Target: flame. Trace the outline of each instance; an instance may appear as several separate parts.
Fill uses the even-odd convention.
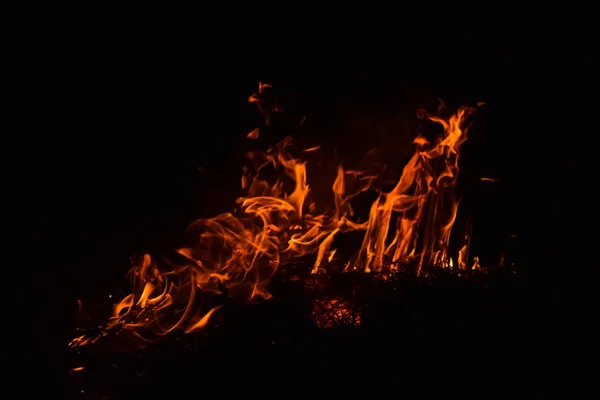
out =
[[[480,181],[485,182],[490,182],[495,183],[499,182],[499,179],[494,178],[482,177],[481,176]]]
[[[455,222],[459,201],[456,196],[456,183],[458,175],[458,161],[460,153],[460,146],[466,139],[467,126],[463,126],[468,116],[476,110],[471,107],[464,106],[446,120],[424,112],[420,112],[420,116],[443,125],[444,133],[432,146],[427,139],[420,135],[414,140],[417,150],[406,166],[396,186],[389,193],[381,193],[378,199],[372,204],[366,234],[353,269],[364,268],[366,272],[382,267],[386,258],[393,262],[408,262],[418,258],[417,273],[421,272],[422,268],[432,265],[445,267],[449,266],[448,248],[451,230]],[[388,234],[392,221],[393,213],[397,213],[395,237],[387,244]]]
[[[274,113],[282,111],[282,108],[277,99],[273,94],[273,87],[270,85],[259,81],[258,89],[257,93],[251,95],[248,99],[249,102],[256,104],[258,109],[264,117],[266,126],[270,125],[271,115]],[[251,138],[258,138],[258,131],[256,131],[256,137]]]
[[[259,136],[260,130],[259,128],[255,128],[250,132],[248,133],[247,138],[252,139],[257,139]]]
[[[332,262],[343,266],[344,271],[380,272],[386,268],[393,271],[403,264],[411,267],[416,274],[426,274],[430,267],[467,269],[470,232],[465,235],[462,247],[452,259],[449,249],[449,241],[459,205],[456,189],[461,144],[467,139],[468,119],[475,107],[463,106],[446,118],[441,116],[445,110],[443,104],[435,115],[420,111],[417,117],[441,125],[444,134],[431,141],[421,134],[414,139],[415,151],[393,188],[386,192],[380,190],[377,199],[372,203],[367,221],[359,222],[350,203],[353,198],[366,191],[373,190],[378,175],[356,170],[346,170],[340,164],[330,190],[334,208],[325,209],[312,198],[307,172],[307,161],[292,155],[293,140],[290,136],[263,153],[248,153],[248,159],[253,162],[243,168],[242,187],[246,194],[237,200],[239,211],[195,221],[189,226],[188,233],[196,235],[195,244],[175,250],[185,261],[176,262],[165,259],[155,259],[146,254],[133,262],[131,273],[133,292],[116,304],[106,330],[119,327],[147,340],[155,340],[178,328],[187,333],[206,328],[216,316],[222,304],[208,307],[209,299],[221,294],[244,301],[269,299],[268,283],[280,268],[296,258],[314,256],[310,274],[324,273]],[[256,105],[269,126],[273,113],[282,111],[270,85],[260,82],[258,91],[247,100]],[[330,315],[321,326],[329,326],[332,319],[360,319],[342,299],[327,299],[318,306]],[[362,233],[362,241],[354,254],[348,256],[335,247],[337,238],[350,231]],[[97,339],[79,336],[69,346],[76,347],[92,343]],[[298,151],[299,155],[312,154],[318,150],[318,146]],[[258,138],[258,128],[247,134],[250,139]],[[479,269],[479,260],[475,258],[471,270]]]

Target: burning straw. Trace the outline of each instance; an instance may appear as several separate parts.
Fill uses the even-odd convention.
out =
[[[465,272],[478,266],[477,258],[469,256],[469,234],[465,234],[457,252],[450,251],[450,238],[459,206],[456,190],[461,144],[466,140],[470,118],[477,108],[464,105],[450,115],[443,103],[434,115],[421,110],[417,117],[441,125],[443,134],[431,140],[420,134],[413,140],[415,150],[394,187],[387,192],[377,187],[377,174],[367,171],[349,170],[340,165],[329,189],[333,207],[329,207],[313,195],[307,174],[307,155],[313,154],[319,148],[297,149],[291,136],[286,138],[263,153],[250,153],[242,177],[243,196],[237,200],[238,211],[194,221],[187,232],[195,237],[195,244],[175,249],[175,255],[156,258],[146,254],[135,260],[131,270],[132,292],[116,304],[111,318],[98,335],[83,334],[70,342],[70,347],[76,348],[92,343],[111,330],[125,330],[144,340],[156,340],[176,330],[188,333],[201,330],[211,323],[227,299],[245,302],[270,299],[269,285],[273,277],[286,276],[291,280],[304,281],[311,291],[323,296],[314,296],[312,316],[318,326],[329,327],[339,324],[361,324],[360,309],[348,299],[324,294],[331,276],[342,274],[368,274],[370,279],[389,280],[396,274],[405,273],[424,278],[438,270]],[[264,116],[266,128],[273,114],[282,110],[269,85],[260,83],[258,92],[249,98]],[[367,192],[376,192],[378,197],[371,204],[367,219],[361,220],[352,207],[354,199]],[[249,139],[257,139],[261,133],[261,127],[247,134]]]

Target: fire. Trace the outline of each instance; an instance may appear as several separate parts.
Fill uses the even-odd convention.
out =
[[[382,193],[372,205],[367,228],[363,243],[353,268],[363,268],[368,272],[382,267],[386,256],[394,262],[407,262],[413,259],[418,259],[417,274],[425,267],[432,265],[445,267],[450,265],[451,260],[448,254],[448,248],[451,230],[455,221],[459,202],[456,195],[456,183],[458,175],[458,161],[460,153],[460,146],[466,139],[467,126],[463,126],[468,116],[476,110],[472,107],[463,106],[447,120],[422,112],[419,116],[441,124],[445,133],[432,146],[427,139],[420,135],[414,140],[417,150],[404,169],[401,177],[394,189],[388,193]],[[391,224],[393,211],[400,214],[396,220],[396,232],[392,241],[387,243],[388,232]]]
[[[456,191],[461,144],[467,139],[470,118],[476,107],[462,106],[455,113],[445,116],[446,107],[442,104],[435,114],[420,112],[417,117],[439,124],[444,133],[433,140],[420,135],[414,139],[415,151],[394,187],[387,192],[376,187],[377,174],[347,169],[339,164],[329,192],[335,207],[327,209],[313,197],[307,174],[307,160],[302,157],[318,152],[319,146],[294,151],[294,140],[288,137],[265,152],[248,154],[249,164],[244,167],[241,185],[245,195],[237,200],[239,210],[192,222],[187,231],[196,238],[195,244],[176,249],[179,257],[154,258],[147,254],[134,261],[130,273],[133,291],[114,306],[113,315],[103,331],[120,328],[147,340],[155,340],[178,328],[187,333],[203,329],[215,318],[222,304],[215,300],[222,296],[242,301],[269,299],[268,283],[278,270],[295,259],[311,259],[306,274],[321,275],[338,265],[345,271],[376,272],[384,277],[402,267],[418,275],[426,275],[431,267],[479,270],[479,259],[469,260],[470,233],[466,233],[458,251],[454,255],[449,248],[450,237],[456,218],[459,202]],[[319,326],[330,326],[333,320],[360,322],[360,318],[343,299],[327,298],[314,306],[325,316],[315,317]],[[257,105],[268,126],[274,114],[282,110],[269,85],[260,82],[258,91],[247,100]],[[353,199],[365,191],[379,191],[369,210],[368,219],[360,222],[351,205]],[[346,232],[356,232],[363,236],[353,255],[336,246]],[[97,340],[84,335],[72,340],[70,347],[79,347]],[[247,135],[251,139],[258,138],[260,129],[256,128]]]

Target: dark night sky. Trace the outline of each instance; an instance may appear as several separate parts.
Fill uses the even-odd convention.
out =
[[[245,102],[260,79],[272,84],[284,94],[298,93],[320,119],[329,114],[347,119],[348,109],[379,116],[387,125],[397,109],[411,116],[413,108],[431,104],[439,96],[452,105],[482,101],[489,103],[481,136],[473,138],[471,164],[482,174],[495,175],[505,181],[508,192],[497,193],[501,201],[508,200],[521,230],[535,236],[530,247],[541,252],[560,240],[547,215],[563,215],[558,200],[545,194],[548,183],[569,172],[560,166],[568,150],[550,138],[560,129],[548,120],[562,111],[558,93],[566,87],[562,75],[566,70],[590,74],[583,57],[566,61],[559,56],[563,45],[537,31],[513,29],[422,36],[405,32],[376,37],[300,40],[281,35],[276,39],[257,40],[255,36],[234,43],[208,44],[174,36],[149,38],[139,34],[117,35],[94,34],[69,42],[58,42],[55,49],[39,56],[39,62],[49,67],[30,67],[41,92],[34,95],[24,91],[23,98],[39,107],[40,113],[25,114],[15,139],[19,144],[18,161],[10,163],[5,184],[17,193],[4,228],[17,260],[35,259],[33,286],[47,294],[45,306],[34,311],[46,327],[58,333],[41,341],[57,343],[69,336],[69,313],[74,311],[74,297],[101,295],[112,281],[123,279],[129,253],[176,236],[190,219],[219,202],[219,189],[229,191],[227,182],[239,179],[239,161],[251,109]],[[50,309],[65,309],[64,318],[50,318]],[[195,169],[204,166],[212,177],[207,178]],[[212,185],[207,194],[198,188],[208,181]],[[16,154],[5,148],[5,159]],[[540,177],[542,167],[552,172]]]

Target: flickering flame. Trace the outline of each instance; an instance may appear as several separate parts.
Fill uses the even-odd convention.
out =
[[[490,182],[495,183],[499,181],[499,180],[495,178],[482,177],[479,179],[483,182]]]
[[[207,306],[209,297],[220,294],[246,301],[271,298],[267,284],[280,267],[299,257],[312,256],[310,274],[326,273],[332,263],[344,266],[344,271],[380,272],[384,269],[394,271],[400,265],[410,266],[415,274],[425,274],[432,267],[468,269],[470,233],[464,234],[464,240],[456,254],[450,254],[449,243],[459,204],[456,189],[461,144],[467,139],[468,118],[476,109],[464,105],[445,119],[441,115],[445,110],[442,104],[436,115],[420,111],[418,117],[441,125],[444,134],[432,141],[419,134],[414,140],[415,152],[404,168],[394,188],[387,192],[381,191],[371,206],[367,221],[359,222],[350,203],[354,197],[368,190],[374,190],[375,174],[354,170],[347,170],[340,164],[331,186],[334,209],[326,210],[310,197],[311,189],[307,176],[307,161],[292,155],[293,140],[289,136],[263,154],[251,153],[247,156],[253,163],[244,167],[242,181],[244,196],[238,199],[239,211],[194,221],[187,230],[198,238],[195,245],[176,249],[186,262],[177,262],[152,258],[147,254],[135,261],[131,273],[133,291],[114,306],[113,315],[105,329],[121,328],[147,340],[155,340],[178,328],[190,333],[205,328],[217,314],[221,305]],[[258,92],[247,100],[256,105],[269,126],[273,113],[282,111],[268,84],[260,83]],[[330,316],[319,326],[329,326],[332,319],[360,321],[360,317],[341,299],[327,299],[318,306]],[[355,254],[347,255],[336,249],[336,239],[351,231],[362,233],[362,241]],[[69,346],[76,347],[92,343],[97,339],[82,336],[73,340]],[[281,173],[281,177],[273,183],[264,176],[267,170]],[[300,155],[315,154],[318,146],[298,151]],[[247,134],[248,138],[256,139],[260,133],[258,128]],[[479,260],[475,258],[469,269],[479,270]]]
[[[248,133],[247,138],[252,139],[257,139],[259,136],[260,131],[259,128],[255,128],[250,132]]]

